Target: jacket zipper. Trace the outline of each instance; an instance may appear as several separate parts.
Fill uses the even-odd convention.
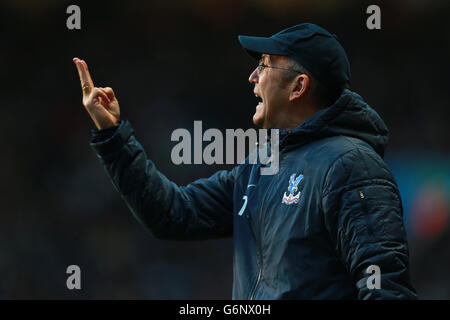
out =
[[[260,234],[258,243],[259,255],[259,270],[257,280],[255,284],[251,293],[250,298],[249,300],[253,300],[259,283],[261,279],[262,275],[263,261],[262,257],[261,240],[261,222],[263,210],[263,207],[265,199],[271,185],[272,185],[273,181],[269,184],[269,185],[264,194],[261,206],[259,218],[259,224]],[[281,149],[280,156],[282,152],[282,150]]]
[[[260,233],[258,241],[259,261],[259,270],[257,280],[252,291],[251,295],[249,300],[253,300],[257,288],[262,276],[262,271],[263,263],[261,245],[261,222],[263,207],[265,199],[266,196],[269,188],[267,188],[267,189],[263,197],[263,198],[260,211],[259,220],[259,224],[258,226],[260,230]]]
[[[254,295],[256,292],[257,287],[261,278],[262,270],[262,268],[260,268],[258,274],[257,282],[255,284],[253,291],[249,300],[253,300],[254,296]]]

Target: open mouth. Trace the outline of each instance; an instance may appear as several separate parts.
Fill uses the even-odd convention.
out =
[[[256,106],[259,106],[263,101],[261,97],[255,92],[254,92],[256,99],[257,97],[258,105]]]

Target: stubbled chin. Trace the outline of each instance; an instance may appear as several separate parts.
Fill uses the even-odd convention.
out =
[[[264,106],[262,102],[261,102],[257,105],[255,113],[253,117],[253,123],[257,126],[262,127],[264,123]]]

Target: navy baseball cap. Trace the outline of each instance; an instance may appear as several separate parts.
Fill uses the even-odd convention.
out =
[[[259,60],[262,54],[287,56],[297,61],[309,71],[316,78],[321,82],[326,85],[340,86],[345,83],[350,83],[351,79],[350,65],[344,49],[338,41],[336,35],[330,33],[323,28],[317,25],[309,23],[303,23],[283,30],[269,37],[260,37],[239,35],[238,38],[241,44],[248,54]]]

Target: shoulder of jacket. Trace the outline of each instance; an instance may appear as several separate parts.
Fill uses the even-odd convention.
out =
[[[375,150],[366,143],[358,139],[348,138],[346,139],[352,146],[341,150],[342,152],[336,155],[330,163],[324,176],[324,189],[327,190],[332,184],[345,184],[350,182],[354,183],[361,182],[370,183],[381,182],[396,185],[395,181],[387,165],[384,161],[381,156],[377,154]]]

